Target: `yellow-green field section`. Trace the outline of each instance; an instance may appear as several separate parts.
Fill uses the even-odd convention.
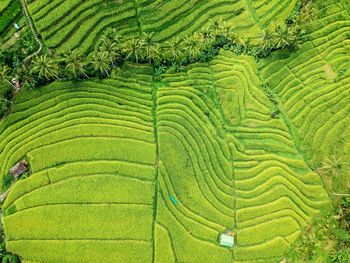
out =
[[[291,54],[281,52],[276,54],[264,61],[261,74],[273,91],[280,99],[283,111],[291,124],[291,128],[299,139],[301,149],[314,168],[320,167],[324,158],[334,154],[338,156],[348,156],[350,152],[350,127],[349,123],[350,113],[350,7],[350,1],[321,1],[319,5],[319,18],[310,25],[310,33],[303,37],[304,42],[301,48]]]
[[[154,0],[127,0],[121,1],[107,0],[91,0],[87,1],[75,0],[66,1],[62,0],[27,0],[29,11],[39,32],[43,37],[44,41],[48,47],[55,49],[59,52],[64,52],[74,48],[84,52],[92,51],[97,44],[104,30],[110,27],[116,27],[120,35],[126,39],[140,36],[141,32],[154,32],[155,40],[159,42],[170,41],[177,37],[181,39],[210,25],[211,21],[225,21],[240,37],[256,39],[264,28],[268,26],[270,19],[284,19],[297,8],[297,0],[279,1],[273,1],[261,0],[257,1],[247,0]]]
[[[12,113],[0,126],[0,152],[1,174],[6,174],[9,168],[24,156],[28,157],[33,175],[16,183],[4,204],[4,223],[8,250],[20,255],[25,262],[87,262],[93,258],[100,262],[224,262],[276,262],[299,235],[301,229],[320,208],[328,204],[328,197],[319,177],[306,163],[294,138],[289,131],[289,121],[282,119],[271,119],[270,113],[273,107],[260,87],[258,68],[252,58],[225,51],[210,63],[194,64],[181,73],[167,72],[160,83],[152,81],[152,71],[150,67],[126,64],[121,71],[107,80],[89,80],[82,82],[57,82],[41,89],[20,93]],[[218,236],[228,228],[238,233],[234,250],[218,246]],[[171,201],[170,195],[177,201],[176,205]]]

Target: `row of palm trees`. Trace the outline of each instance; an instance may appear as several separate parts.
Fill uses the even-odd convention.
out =
[[[261,46],[263,50],[267,51],[276,50],[295,47],[298,46],[299,42],[298,28],[294,26],[291,27],[284,23],[275,23],[269,28],[265,29],[262,35],[261,42]]]
[[[297,47],[299,43],[299,35],[301,31],[299,24],[309,22],[315,18],[315,6],[311,0],[303,0],[299,13],[296,17],[292,18],[292,23],[280,22],[272,24],[269,28],[264,31],[260,41],[254,45],[249,41],[236,36],[230,24],[220,21],[214,21],[205,29],[183,39],[176,38],[165,43],[158,43],[153,32],[143,33],[141,37],[125,40],[118,32],[116,28],[109,28],[103,34],[96,52],[91,55],[86,56],[77,50],[54,56],[49,54],[37,55],[29,65],[23,65],[16,68],[11,72],[20,82],[22,86],[33,86],[47,83],[56,79],[80,79],[84,78],[109,76],[112,69],[126,61],[132,61],[138,63],[149,63],[155,65],[155,72],[170,66],[178,68],[189,63],[200,61],[207,61],[213,58],[220,48],[230,49],[239,54],[245,53],[257,57],[266,56],[273,50]],[[9,76],[10,69],[6,66],[0,69],[0,78],[12,86]]]

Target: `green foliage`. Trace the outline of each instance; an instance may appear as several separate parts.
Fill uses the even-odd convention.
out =
[[[21,13],[21,9],[19,0],[12,0],[14,1],[10,1],[10,2],[6,8],[0,12],[0,35],[4,34],[5,30],[9,27],[14,25],[11,25],[14,23]]]
[[[321,262],[344,263],[349,262],[350,256],[350,198],[343,198],[339,203],[338,208],[331,211],[326,211],[315,217],[308,227],[303,232],[301,236],[288,253],[286,258],[292,262]]]
[[[11,186],[13,182],[13,177],[12,175],[8,173],[8,174],[5,175],[3,181],[2,188],[2,192],[4,192],[9,189],[10,185]]]

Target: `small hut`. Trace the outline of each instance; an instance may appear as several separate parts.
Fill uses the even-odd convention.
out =
[[[234,235],[233,233],[228,231],[229,232],[223,233],[221,234],[219,240],[220,245],[225,247],[232,248],[234,245]]]
[[[15,178],[13,179],[18,179],[20,175],[21,175],[27,171],[28,171],[28,162],[24,160],[22,160],[15,165],[9,170],[10,174]]]

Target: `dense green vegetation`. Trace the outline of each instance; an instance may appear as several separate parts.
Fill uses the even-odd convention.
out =
[[[15,23],[21,14],[21,10],[19,1],[17,0],[13,0],[15,1],[2,1],[0,4],[0,35],[2,35],[10,28],[8,27],[13,27],[13,23]]]
[[[222,263],[325,262],[350,263],[350,179],[349,72],[350,54],[350,4],[347,0],[257,1],[246,0],[204,1],[165,0],[101,1],[26,0],[30,15],[44,43],[44,48],[39,55],[26,59],[39,48],[30,29],[24,29],[19,40],[0,52],[0,84],[2,112],[8,112],[0,123],[0,178],[2,193],[9,189],[8,195],[1,206],[4,231],[1,235],[0,258],[3,262],[17,262],[16,253],[24,263],[51,262],[138,262],[167,263],[218,262]],[[14,181],[8,170],[22,158],[30,162],[30,171]],[[234,249],[221,247],[218,242],[219,235],[229,229],[236,234]],[[21,91],[15,90],[16,80],[20,83]]]

